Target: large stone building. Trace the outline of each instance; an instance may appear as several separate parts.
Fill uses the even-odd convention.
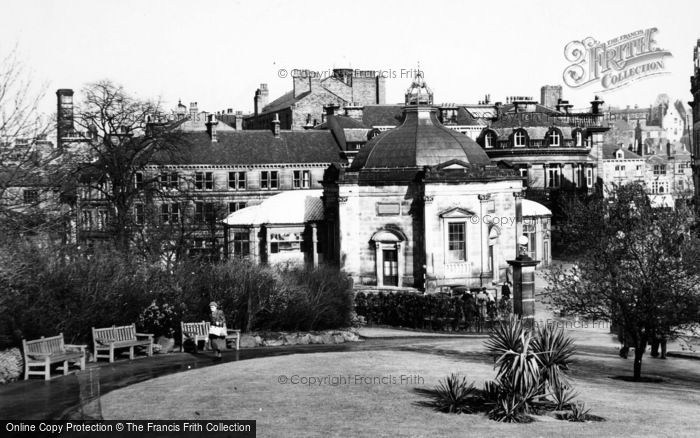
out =
[[[444,126],[438,119],[438,109],[429,105],[433,95],[421,94],[419,81],[414,84],[415,92],[408,97],[400,126],[375,137],[362,148],[348,169],[336,165],[327,171],[324,180],[324,205],[327,234],[327,258],[338,262],[359,284],[380,287],[413,287],[433,291],[442,286],[465,285],[478,286],[500,281],[504,278],[508,259],[515,258],[517,237],[522,234],[522,212],[520,206],[523,179],[510,169],[499,169],[473,140]]]
[[[693,56],[694,65],[693,76],[690,77],[691,86],[690,90],[694,100],[688,103],[692,106],[692,119],[693,123],[692,128],[691,144],[692,148],[692,168],[695,192],[696,202],[700,202],[700,40],[699,38],[694,49]]]
[[[323,107],[329,105],[336,105],[340,107],[360,107],[368,105],[383,105],[385,101],[385,78],[373,71],[364,71],[348,69],[334,69],[332,76],[321,78],[318,72],[307,70],[293,71],[293,89],[269,103],[269,92],[267,84],[263,84],[255,91],[253,114],[244,119],[244,129],[265,129],[277,117],[280,121],[282,129],[302,130],[310,128],[324,121]]]

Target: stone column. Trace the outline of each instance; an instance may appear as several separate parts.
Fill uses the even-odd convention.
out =
[[[535,300],[534,296],[535,290],[535,266],[540,262],[527,256],[519,256],[514,260],[508,260],[507,263],[513,267],[513,305],[514,313],[522,319],[525,326],[529,328],[534,328],[535,306]]]
[[[515,202],[515,217],[516,221],[515,244],[515,251],[516,257],[519,253],[519,249],[518,240],[523,234],[522,204],[522,200],[524,196],[524,192],[514,192],[513,194]]]
[[[252,227],[251,230],[252,234],[250,240],[250,247],[252,259],[254,263],[259,264],[261,263],[260,252],[260,244],[259,239],[260,227]]]

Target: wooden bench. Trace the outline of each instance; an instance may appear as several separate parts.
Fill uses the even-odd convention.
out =
[[[92,332],[94,347],[94,354],[93,361],[97,361],[100,358],[108,358],[110,363],[114,361],[114,352],[116,349],[129,348],[129,358],[134,360],[134,347],[146,347],[148,357],[153,355],[153,334],[145,334],[136,332],[135,324],[125,326],[114,326],[106,328],[92,328]],[[106,351],[107,353],[101,355],[99,351]]]
[[[184,351],[184,344],[187,339],[192,340],[195,344],[196,349],[199,341],[205,341],[205,349],[209,342],[209,334],[210,322],[204,321],[200,322],[193,322],[189,323],[185,322],[181,322],[181,351]],[[239,351],[240,345],[240,330],[226,329],[227,335],[225,339],[227,346],[232,342],[235,341],[235,349]]]
[[[62,367],[63,375],[68,375],[70,364],[77,365],[80,370],[84,370],[86,365],[86,351],[87,345],[80,345],[64,344],[64,338],[62,332],[57,336],[27,341],[22,339],[25,368],[25,379],[29,379],[29,375],[43,375],[45,380],[51,380],[51,365],[57,363],[62,363]],[[40,368],[40,371],[33,371],[32,368]]]

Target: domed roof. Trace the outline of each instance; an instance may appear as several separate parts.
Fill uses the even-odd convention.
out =
[[[176,114],[181,114],[183,115],[187,113],[187,108],[186,106],[182,104],[181,100],[179,100],[178,103],[178,105],[175,111]]]
[[[350,167],[349,172],[377,168],[414,168],[421,169],[426,166],[435,166],[453,160],[458,160],[466,164],[479,165],[492,164],[484,150],[475,142],[465,135],[445,127],[439,122],[436,108],[425,106],[409,106],[404,109],[404,122],[398,127],[383,133],[369,141],[359,152]]]

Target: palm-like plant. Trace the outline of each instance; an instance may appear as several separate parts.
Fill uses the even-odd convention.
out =
[[[562,328],[558,328],[551,325],[540,326],[536,331],[532,344],[532,348],[535,353],[539,363],[540,373],[540,386],[543,391],[547,384],[553,388],[560,388],[567,385],[565,373],[569,370],[569,366],[571,359],[575,352],[575,347],[573,339],[566,334]]]
[[[433,407],[437,411],[448,413],[473,413],[477,405],[478,399],[478,392],[474,386],[473,382],[469,383],[466,378],[454,373],[443,380],[432,390],[416,390],[421,394],[431,399],[430,401],[418,403],[421,405]]]
[[[508,381],[513,390],[522,395],[529,393],[532,388],[538,388],[540,380],[540,370],[536,352],[532,349],[532,337],[517,317],[511,316],[507,321],[499,323],[486,343],[487,350],[497,357],[495,365],[498,369],[497,380],[502,383]]]

